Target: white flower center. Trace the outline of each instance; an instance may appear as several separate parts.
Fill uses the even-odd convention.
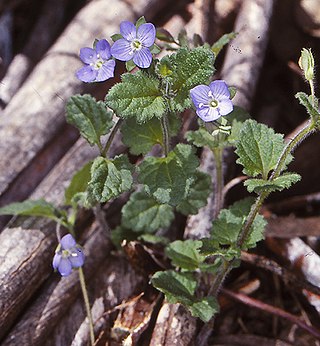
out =
[[[209,106],[212,108],[217,108],[219,104],[219,102],[215,99],[211,99],[209,102]]]
[[[134,52],[139,51],[141,50],[143,46],[141,42],[139,40],[135,39],[135,40],[131,42],[131,48],[132,50],[131,54],[136,53]]]

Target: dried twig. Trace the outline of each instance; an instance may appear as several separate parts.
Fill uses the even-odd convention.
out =
[[[306,325],[302,320],[298,317],[283,310],[277,307],[275,307],[252,298],[240,293],[236,293],[230,290],[223,288],[221,292],[231,298],[240,302],[244,304],[275,315],[285,319],[297,325],[303,329],[307,331],[314,336],[320,339],[320,331],[314,327]]]

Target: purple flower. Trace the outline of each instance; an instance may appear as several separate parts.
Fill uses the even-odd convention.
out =
[[[81,48],[80,53],[80,58],[85,65],[85,66],[79,69],[76,73],[77,78],[84,82],[99,82],[104,81],[114,76],[115,62],[112,58],[110,50],[110,44],[104,39],[97,41],[95,49],[87,47]]]
[[[230,99],[230,93],[226,84],[224,80],[215,80],[217,81],[211,82],[209,86],[203,85],[197,86],[190,90],[190,95],[193,102],[196,108],[196,113],[203,121],[208,122],[215,120],[222,116],[230,113],[233,109],[233,105]]]
[[[84,263],[85,257],[80,247],[75,240],[71,234],[67,234],[61,239],[60,243],[57,248],[54,256],[52,264],[54,269],[59,271],[62,276],[69,276],[71,273],[73,268],[77,268],[81,267]]]
[[[125,21],[120,24],[120,32],[123,38],[116,41],[113,45],[111,49],[111,54],[117,59],[123,61],[128,61],[133,59],[134,64],[141,68],[147,68],[151,65],[152,59],[152,55],[149,48],[153,45],[155,41],[156,31],[154,25],[150,23],[146,23],[141,25],[137,29],[134,24],[128,21]]]

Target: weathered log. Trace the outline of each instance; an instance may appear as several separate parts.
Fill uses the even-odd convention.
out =
[[[59,32],[64,21],[65,21],[67,0],[61,0],[57,1],[53,0],[47,0],[43,6],[39,19],[35,25],[30,35],[30,38],[20,54],[16,55],[11,63],[6,74],[2,80],[0,86],[0,105],[4,108],[10,101],[27,77],[36,63],[41,59],[41,57],[51,45]],[[45,26],[46,30],[42,30]]]
[[[58,282],[54,279],[44,287],[34,303],[20,319],[15,327],[2,343],[2,345],[43,345],[47,337],[61,318],[68,310],[70,306],[77,297],[81,290],[77,271],[74,271],[68,278],[61,278]],[[99,265],[109,253],[112,247],[105,231],[95,224],[87,237],[87,241],[84,246],[84,252],[86,256],[84,271],[88,282],[97,269]]]
[[[36,157],[38,152],[50,142],[56,135],[65,122],[63,114],[66,100],[73,94],[87,90],[88,86],[75,78],[73,73],[81,64],[77,56],[81,46],[89,46],[95,37],[107,37],[119,31],[119,22],[126,19],[131,21],[137,16],[144,14],[148,16],[154,14],[156,9],[163,8],[167,1],[149,1],[146,5],[145,1],[135,1],[134,8],[131,3],[113,0],[106,2],[102,0],[92,2],[83,8],[48,52],[45,57],[35,68],[30,76],[11,101],[3,113],[0,128],[0,169],[2,173],[0,177],[0,195],[9,194],[10,187],[14,184],[18,195],[10,194],[6,201],[11,200],[24,199],[27,195],[20,193],[24,177],[33,176],[34,186],[44,177],[36,171],[27,168]],[[42,167],[39,171],[47,173],[48,167]],[[20,186],[14,181],[19,177],[21,182]],[[65,152],[68,148],[62,148]],[[111,84],[107,82],[106,87]]]

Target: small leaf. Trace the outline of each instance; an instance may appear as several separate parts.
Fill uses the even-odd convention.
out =
[[[134,119],[127,119],[124,123],[121,128],[121,132],[123,136],[123,143],[130,148],[130,153],[135,155],[144,154],[148,153],[155,144],[163,145],[163,139],[161,125],[159,119],[155,118],[147,122],[142,124],[137,123]]]
[[[233,111],[229,114],[228,115],[228,121],[232,124],[231,128],[231,132],[227,140],[229,144],[230,145],[234,146],[236,142],[240,139],[240,135],[243,124],[246,120],[250,119],[250,117],[249,113],[242,108],[238,106],[234,106]]]
[[[151,281],[154,287],[155,287],[166,295],[167,300],[171,303],[181,303],[187,305],[191,305],[193,301],[193,296],[197,285],[196,281],[190,273],[179,273],[172,270],[166,270],[168,271],[157,272],[153,275]]]
[[[262,179],[249,179],[244,182],[244,184],[247,188],[248,192],[252,192],[259,193],[266,191],[268,192],[281,191],[286,188],[290,188],[292,184],[294,184],[301,180],[301,176],[299,174],[293,173],[284,173],[284,174],[277,178],[271,181]]]
[[[161,48],[156,44],[154,44],[149,48],[151,53],[157,55],[155,54],[159,54],[161,52]]]
[[[174,217],[172,207],[167,204],[160,204],[152,197],[143,192],[136,192],[131,195],[129,200],[122,209],[122,223],[125,227],[137,232],[143,231],[146,232],[151,233],[161,228],[165,228],[169,226],[172,221]]]
[[[312,118],[317,119],[318,119],[320,114],[317,108],[315,108],[312,102],[312,100],[308,95],[303,92],[298,92],[295,96],[299,101],[301,105],[303,105],[306,109],[308,113]],[[315,103],[318,104],[318,101],[315,97]]]
[[[218,41],[213,44],[211,48],[216,57],[217,56],[225,45],[226,45],[237,36],[237,33],[232,32],[230,33],[224,34]]]
[[[67,104],[67,113],[66,118],[68,122],[78,128],[82,136],[88,141],[91,146],[95,144],[101,147],[100,137],[108,133],[114,124],[112,120],[113,115],[112,112],[108,111],[102,101],[97,102],[94,98],[89,95],[76,95],[71,97]]]
[[[106,202],[113,198],[118,197],[122,193],[131,189],[132,183],[133,182],[132,177],[133,166],[129,162],[127,156],[124,155],[120,155],[111,160],[101,157],[97,157],[94,161],[91,168],[91,179],[88,185],[88,198],[91,200],[102,203]]]
[[[211,239],[217,243],[221,245],[228,245],[233,246],[236,244],[240,231],[246,220],[246,218],[250,211],[253,199],[248,198],[236,202],[231,206],[227,209],[222,209],[217,219],[213,221],[213,225],[211,235]],[[263,239],[263,233],[266,222],[261,215],[257,215],[252,225],[250,230],[250,234],[244,245],[243,249],[248,248],[255,246],[257,242]]]
[[[156,33],[156,38],[160,40],[161,41],[170,43],[174,43],[175,41],[175,39],[173,37],[166,29],[162,28],[157,28]]]
[[[192,316],[200,318],[204,323],[209,322],[209,321],[215,314],[219,312],[219,305],[215,297],[208,296],[208,297],[203,298],[200,300],[195,302],[191,305],[188,307],[192,315]]]
[[[141,25],[146,23],[146,20],[144,16],[141,16],[136,22],[136,28],[137,28]]]
[[[124,37],[120,34],[113,34],[112,36],[111,34],[111,38],[113,41],[114,42],[118,40],[123,38]]]
[[[192,271],[198,269],[200,264],[204,261],[206,257],[200,254],[199,250],[202,246],[202,241],[198,240],[187,240],[183,241],[177,240],[170,244],[166,249],[166,254],[171,260],[173,265],[180,268]]]
[[[211,176],[203,172],[197,171],[195,175],[195,180],[192,184],[189,192],[185,199],[180,202],[177,206],[177,211],[178,211],[185,215],[193,214],[194,215],[198,213],[199,209],[203,207],[207,204],[207,200],[211,190],[212,186]]]
[[[136,66],[134,62],[132,61],[134,60],[130,60],[125,62],[126,69],[129,73],[130,72],[135,68],[136,68]]]
[[[145,72],[140,70],[133,74],[126,73],[122,75],[122,82],[115,85],[110,89],[106,97],[106,104],[120,117],[126,119],[132,117],[134,117],[138,123],[142,123],[153,118],[154,117],[161,118],[166,111],[166,106],[160,90],[159,89],[159,81]]]
[[[90,161],[82,167],[79,171],[75,173],[69,185],[65,191],[65,204],[67,205],[71,205],[73,201],[72,200],[75,195],[79,193],[85,192],[86,190],[91,177],[91,171],[92,161]]]
[[[189,43],[186,30],[184,29],[183,29],[179,32],[178,36],[178,40],[179,44],[181,47],[187,48],[189,47]]]
[[[179,49],[177,52],[169,56],[162,58],[157,68],[158,72],[162,77],[166,76],[167,81],[170,86],[170,93],[172,110],[177,112],[181,112],[185,109],[191,107],[191,101],[189,91],[194,87],[200,84],[204,84],[208,83],[215,70],[213,66],[214,56],[210,49],[203,47],[199,47],[191,50],[184,48]]]
[[[37,200],[27,200],[22,202],[18,202],[12,203],[0,208],[0,215],[18,215],[29,216],[44,217],[56,220],[58,219],[58,215],[61,214],[61,211],[57,209],[54,205],[42,199]]]
[[[152,194],[160,203],[173,205],[174,206],[181,202],[189,192],[190,187],[194,180],[194,175],[199,162],[192,147],[188,145],[178,144],[173,151],[170,152],[166,158],[147,157],[141,164],[140,163],[138,181],[145,185],[147,193]]]
[[[214,136],[210,133],[209,133],[207,129],[201,127],[197,130],[193,131],[189,131],[186,133],[186,137],[188,141],[197,147],[202,147],[207,146],[212,150],[218,147],[219,147],[219,140],[218,136]]]
[[[236,144],[236,152],[239,157],[236,161],[244,167],[243,172],[249,176],[255,177],[261,174],[263,179],[267,179],[269,172],[275,168],[282,152],[284,150],[285,144],[283,140],[283,135],[275,133],[273,129],[269,128],[265,124],[260,124],[253,120],[246,120],[240,132],[239,140]],[[287,163],[292,159],[292,155],[288,160]]]

